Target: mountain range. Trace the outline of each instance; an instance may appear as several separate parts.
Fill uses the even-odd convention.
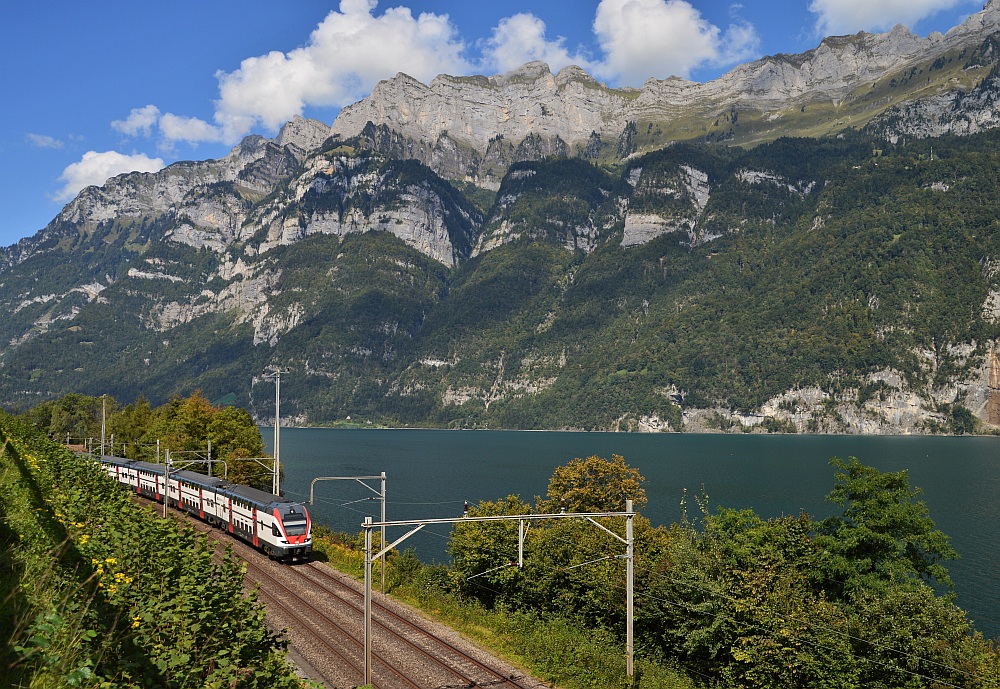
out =
[[[288,424],[365,423],[470,427],[897,433],[988,430],[1000,423],[1000,365],[994,351],[1000,320],[1000,218],[995,209],[1000,173],[1000,4],[993,2],[947,33],[920,37],[899,26],[888,33],[830,37],[805,54],[763,57],[708,83],[649,79],[640,89],[610,89],[574,66],[553,75],[544,63],[531,63],[501,76],[437,77],[427,86],[403,74],[378,84],[369,97],[342,110],[332,125],[296,117],[273,140],[250,135],[222,159],[176,163],[156,173],[129,173],[84,190],[41,231],[0,253],[0,403],[18,409],[69,391],[160,401],[195,389],[248,406],[262,423],[273,415],[273,387],[265,373],[283,368],[282,411]]]

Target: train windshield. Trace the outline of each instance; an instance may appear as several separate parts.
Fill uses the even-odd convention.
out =
[[[295,514],[284,515],[282,522],[284,523],[286,534],[289,536],[306,535],[307,523],[305,515]]]

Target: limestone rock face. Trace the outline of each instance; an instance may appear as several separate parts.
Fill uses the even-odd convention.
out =
[[[312,151],[320,147],[329,136],[329,126],[319,120],[309,119],[297,115],[282,127],[274,142],[281,147],[293,145],[306,152]]]
[[[415,163],[383,161],[379,159],[317,156],[309,160],[289,187],[288,193],[279,195],[272,201],[256,210],[242,228],[241,237],[248,240],[265,231],[263,241],[256,245],[257,254],[262,254],[278,246],[291,244],[316,233],[344,236],[348,234],[381,231],[395,235],[420,252],[450,266],[467,257],[471,249],[474,226],[480,219],[472,207],[434,186],[433,173]]]
[[[1000,71],[995,70],[970,92],[959,90],[948,91],[893,107],[881,116],[870,127],[894,144],[905,138],[925,138],[942,136],[946,134],[967,135],[973,134],[1000,126]]]
[[[585,141],[592,131],[621,130],[626,121],[627,92],[608,89],[577,67],[567,67],[554,76],[543,62],[532,62],[506,74],[490,77],[457,77],[440,75],[427,86],[402,73],[377,85],[369,97],[341,111],[331,129],[331,134],[348,137],[360,134],[368,122],[387,125],[391,129],[417,141],[435,141],[445,132],[449,138],[472,146],[484,154],[492,140],[505,139],[518,143],[532,133],[549,140],[558,138],[566,142]]]
[[[159,217],[183,208],[192,219],[192,226],[204,225],[213,229],[232,224],[233,218],[223,218],[215,199],[211,202],[212,208],[198,209],[199,200],[209,198],[204,189],[220,183],[236,184],[252,191],[267,191],[290,169],[283,150],[262,137],[250,135],[224,158],[209,161],[176,163],[156,173],[128,173],[114,177],[100,187],[88,187],[66,206],[39,236],[44,241],[53,233],[58,234],[68,230],[89,232],[105,221]],[[205,242],[198,240],[191,243],[198,245]]]
[[[632,167],[626,178],[635,194],[630,198],[624,220],[624,233],[621,245],[626,247],[644,244],[664,234],[679,232],[686,235],[689,243],[696,243],[701,239],[697,224],[709,201],[711,190],[707,174],[690,166],[682,165],[671,171],[644,170],[640,167]]]
[[[435,146],[444,139],[452,147],[467,146],[483,157],[499,140],[515,147],[528,136],[562,143],[585,156],[595,140],[622,137],[631,122],[667,122],[681,115],[712,117],[734,108],[760,112],[788,110],[814,102],[841,103],[852,91],[918,60],[926,60],[1000,30],[1000,8],[993,2],[944,35],[917,36],[901,25],[882,35],[865,33],[824,39],[817,48],[797,55],[777,54],[739,66],[719,78],[703,84],[676,78],[650,79],[640,88],[610,89],[573,65],[553,75],[546,64],[534,61],[503,75],[463,77],[440,75],[426,85],[403,73],[378,84],[369,97],[340,111],[329,133],[346,138],[361,134],[369,124],[386,127],[416,147]],[[446,176],[462,176],[448,173],[424,155],[419,158]],[[459,170],[468,173],[471,164]]]

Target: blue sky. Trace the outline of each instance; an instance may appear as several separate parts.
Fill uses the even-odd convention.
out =
[[[648,77],[684,76],[701,82],[713,79],[737,64],[766,54],[799,52],[815,47],[823,35],[886,30],[901,22],[920,35],[951,28],[982,7],[983,0],[604,0],[397,0],[393,2],[370,0],[175,0],[159,3],[113,0],[90,2],[58,0],[45,3],[14,2],[5,6],[0,32],[4,69],[0,81],[0,247],[41,230],[81,187],[129,170],[156,170],[175,161],[221,157],[248,132],[273,136],[282,123],[297,113],[331,123],[341,107],[366,95],[377,81],[402,70],[426,82],[439,73],[499,73],[532,59],[545,59],[555,70],[575,62],[612,86],[639,85]]]

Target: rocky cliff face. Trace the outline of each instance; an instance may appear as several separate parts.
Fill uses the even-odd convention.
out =
[[[425,85],[404,74],[378,84],[369,97],[342,110],[332,126],[331,134],[347,138],[360,134],[368,122],[382,125],[418,142],[434,142],[443,134],[485,155],[492,141],[506,140],[518,143],[533,133],[543,141],[559,139],[570,144],[586,141],[592,131],[621,130],[625,123],[626,105],[630,92],[608,89],[577,67],[567,67],[554,76],[545,63],[533,62],[507,74],[491,77],[454,77],[442,75]]]
[[[86,305],[102,299],[101,292],[116,283],[131,294],[139,309],[134,315],[149,331],[166,333],[216,314],[236,314],[235,323],[252,327],[254,344],[276,344],[280,336],[296,326],[304,310],[297,304],[277,306],[272,301],[281,298],[282,266],[269,260],[270,253],[314,235],[348,236],[380,231],[398,238],[421,254],[450,267],[470,256],[482,215],[460,194],[419,163],[393,160],[367,152],[358,156],[353,149],[330,153],[319,150],[328,135],[328,125],[298,118],[287,124],[273,142],[258,136],[248,137],[221,160],[177,163],[157,173],[120,175],[100,187],[85,188],[41,233],[0,252],[0,302],[10,315],[2,326],[8,353],[74,319]],[[40,272],[49,276],[44,281],[34,279]]]
[[[319,148],[329,136],[329,128],[323,123],[317,120],[304,118],[297,115],[283,126],[275,140],[276,144],[281,147],[293,145],[305,152],[312,151]]]
[[[919,139],[950,134],[964,136],[1000,127],[1000,70],[994,67],[989,76],[969,91],[958,89],[947,91],[892,107],[869,125],[869,129],[894,144],[909,139]],[[987,44],[993,49],[986,53],[995,61],[1000,56],[1000,51],[993,46],[1000,46],[996,39],[990,39]]]
[[[622,158],[642,146],[659,147],[673,139],[717,137],[737,140],[771,138],[786,132],[772,123],[818,104],[844,111],[843,119],[823,125],[832,131],[860,117],[864,120],[892,104],[892,98],[866,101],[866,89],[902,70],[978,44],[1000,29],[1000,7],[993,2],[946,35],[916,36],[901,25],[884,34],[861,34],[824,39],[816,49],[801,54],[769,56],[738,67],[718,79],[702,84],[675,78],[648,81],[640,88],[610,89],[576,67],[567,67],[554,76],[543,62],[533,62],[503,75],[467,77],[438,76],[428,86],[404,74],[379,83],[369,97],[341,111],[330,130],[332,135],[345,138],[360,135],[370,123],[397,133],[399,147],[409,147],[409,152],[449,178],[466,178],[496,190],[498,155],[508,154],[508,164],[533,157],[510,155],[531,136],[536,146],[564,149],[568,153],[591,158],[608,149]],[[752,113],[750,129],[718,130],[720,116],[733,125],[737,113]],[[706,120],[704,125],[678,127],[679,118]],[[856,110],[846,107],[858,100]]]

